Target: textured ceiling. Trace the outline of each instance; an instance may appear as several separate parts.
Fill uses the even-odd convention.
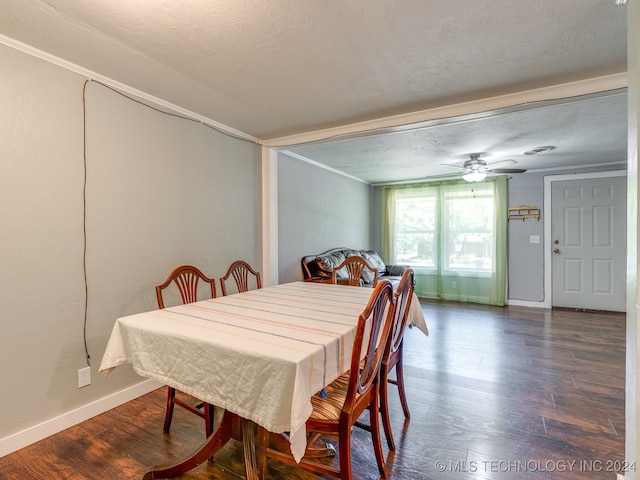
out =
[[[615,6],[613,0],[484,0],[480,1],[444,0],[173,0],[4,0],[0,14],[0,34],[262,140],[276,138],[553,85],[626,72],[626,7]],[[509,156],[508,138],[523,135],[521,127],[511,134],[507,125],[497,123],[494,127],[474,125],[487,139],[483,144],[460,145],[461,130],[439,134],[439,148],[434,148],[432,135],[426,145],[417,131],[393,147],[393,161],[403,161],[407,173],[394,176],[411,178],[425,173],[409,159],[418,157],[436,163],[477,150],[494,152],[501,146]],[[369,138],[342,149],[385,149],[386,140]],[[350,160],[341,154],[336,160],[324,149],[308,150],[339,169]],[[521,125],[550,120],[547,115],[531,113]],[[371,182],[388,176],[380,167],[374,176],[361,175]],[[447,149],[446,142],[456,139],[456,150]],[[349,173],[359,176],[365,169],[358,167]],[[569,118],[592,113],[572,111]],[[539,130],[531,142],[546,137]],[[385,161],[372,153],[372,162]],[[621,113],[616,104],[610,114]],[[627,118],[608,119],[617,124]]]
[[[503,164],[496,167],[524,169],[528,171],[550,170],[562,167],[584,167],[625,162],[627,142],[627,96],[625,92],[613,91],[601,96],[585,96],[546,106],[530,106],[505,113],[474,119],[456,119],[446,123],[398,132],[291,147],[287,151],[301,157],[312,160],[371,183],[382,183],[423,179],[428,177],[461,173],[453,165],[461,166],[472,153],[479,153],[488,164],[514,159],[515,164]],[[544,146],[557,147],[548,154],[531,156],[523,153]]]

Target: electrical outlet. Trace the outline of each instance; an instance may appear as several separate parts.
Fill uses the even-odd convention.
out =
[[[78,388],[81,388],[87,386],[91,384],[91,367],[87,366],[78,370]]]
[[[453,289],[456,289],[457,287],[457,282],[454,280],[452,280],[451,285]]]

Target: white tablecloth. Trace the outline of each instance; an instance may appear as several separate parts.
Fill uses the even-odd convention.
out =
[[[310,397],[348,369],[356,323],[371,294],[371,289],[314,283],[294,282],[214,299],[123,317],[116,321],[99,370],[104,377],[114,368],[128,362],[140,376],[152,378],[251,420],[273,432],[290,432],[293,456],[299,461],[305,450],[305,423],[312,410]],[[411,323],[427,333],[426,324],[416,296],[410,308]]]

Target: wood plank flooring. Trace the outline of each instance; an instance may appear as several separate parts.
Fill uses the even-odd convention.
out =
[[[506,308],[427,302],[423,306],[431,336],[427,337],[414,328],[405,335],[405,374],[412,420],[405,422],[394,387],[390,386],[397,451],[387,455],[388,478],[394,480],[449,479],[616,479],[615,472],[624,467],[625,315],[511,307]],[[204,439],[204,426],[199,418],[177,410],[170,434],[163,434],[164,388],[0,459],[1,480],[139,479],[151,466],[173,460],[196,448]],[[241,444],[232,441],[211,463],[201,465],[179,479],[206,480],[240,478],[243,472]],[[368,432],[355,430],[353,444],[354,479],[379,479]],[[269,479],[317,479],[322,477],[272,461],[269,465]]]

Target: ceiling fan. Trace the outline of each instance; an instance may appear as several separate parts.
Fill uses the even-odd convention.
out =
[[[514,160],[503,160],[487,164],[485,160],[481,159],[479,153],[474,153],[469,155],[470,159],[465,161],[463,165],[440,164],[453,167],[463,170],[462,178],[469,182],[478,182],[484,180],[488,174],[493,173],[498,174],[521,173],[527,172],[525,169],[511,168],[489,168],[490,166],[494,166],[500,164],[512,165],[518,162]]]

